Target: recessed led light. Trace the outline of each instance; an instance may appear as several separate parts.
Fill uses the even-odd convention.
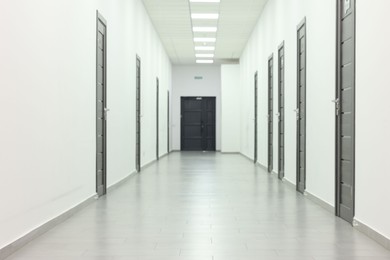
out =
[[[194,42],[216,42],[216,38],[205,38],[195,37],[194,40]]]
[[[203,64],[211,64],[215,62],[212,60],[196,60],[196,63]]]
[[[196,32],[217,32],[217,27],[193,27],[193,31]]]
[[[195,46],[195,50],[200,51],[214,51],[215,49],[215,47],[213,46]]]
[[[195,54],[196,58],[214,58],[214,54],[210,53],[211,54],[202,53],[204,54]]]
[[[191,18],[194,19],[208,19],[217,20],[219,18],[219,14],[215,13],[204,14],[200,13],[194,13],[196,14],[191,14]]]
[[[221,1],[219,0],[190,0],[190,2],[199,3],[218,3]]]

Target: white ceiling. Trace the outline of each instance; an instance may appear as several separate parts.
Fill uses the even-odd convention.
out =
[[[196,60],[194,48],[195,44],[193,40],[194,37],[216,37],[215,63],[219,64],[237,62],[255,26],[267,0],[223,0],[219,3],[190,3],[189,0],[143,0],[144,4],[173,64],[194,64]],[[219,13],[219,20],[191,20],[191,13]],[[192,33],[192,26],[218,26],[218,33]]]

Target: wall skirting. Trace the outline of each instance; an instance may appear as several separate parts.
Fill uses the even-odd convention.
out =
[[[353,225],[356,229],[369,237],[387,249],[390,250],[390,239],[384,236],[367,225],[355,219],[354,218]]]
[[[353,225],[356,229],[369,237],[387,249],[390,250],[390,239],[384,236],[370,227],[361,222],[357,221],[359,220],[354,219]],[[333,214],[335,214],[335,207],[331,205],[325,201],[312,194],[309,192],[305,191],[304,196],[308,199],[312,201],[323,208],[329,212]],[[287,179],[283,177],[282,183],[286,185],[288,187],[294,190],[296,190],[296,185]],[[257,163],[258,166],[266,171],[269,170],[265,166],[259,163]],[[274,176],[277,178],[277,175]],[[244,156],[247,158],[245,155]]]
[[[289,180],[285,178],[282,179],[283,184],[284,184],[288,187],[296,191],[296,185]]]
[[[136,171],[134,171],[131,173],[126,177],[116,183],[115,183],[111,185],[107,188],[107,191],[110,192],[118,188],[126,182],[132,177],[136,174]]]
[[[261,164],[262,163],[257,162],[257,166],[259,167],[268,173],[268,168]]]
[[[36,238],[42,235],[71,217],[78,212],[90,204],[94,202],[97,198],[96,194],[95,194],[77,205],[58,216],[38,227],[5,247],[0,249],[0,260],[5,258],[11,255]],[[132,177],[135,176],[135,171],[128,175],[128,176],[107,188],[107,192],[110,192],[118,188],[126,182]]]
[[[38,227],[5,247],[0,249],[0,259],[4,259],[17,251],[30,242],[66,220],[96,200],[96,195],[93,195],[77,205],[58,216]]]
[[[335,207],[331,205],[323,200],[312,194],[306,191],[305,194],[307,197],[309,199],[317,204],[328,211],[334,215],[335,213]]]
[[[248,156],[242,153],[239,154],[244,157],[253,163],[254,162],[253,158],[251,158]]]

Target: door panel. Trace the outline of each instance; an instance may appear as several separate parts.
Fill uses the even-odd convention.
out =
[[[354,66],[353,68],[352,64],[346,64],[341,67],[341,86],[340,86],[342,90],[347,89],[352,87],[352,80],[354,76]]]
[[[106,141],[107,143],[106,110],[107,103],[106,90],[107,85],[106,76],[106,71],[107,67],[106,60],[106,22],[102,16],[97,12],[96,53],[96,191],[98,196],[102,196],[106,194],[106,168]]]
[[[352,39],[354,34],[354,19],[353,15],[348,15],[347,17],[343,18],[343,29],[341,32],[341,39],[342,41],[346,41],[348,39]]]
[[[256,72],[254,78],[254,163],[257,163],[258,157],[258,72]]]
[[[159,157],[159,78],[156,78],[156,158],[158,161]]]
[[[343,42],[343,43],[341,47],[341,60],[342,64],[346,65],[351,63],[353,59],[354,53],[353,53],[350,51],[353,47],[354,42],[353,42],[351,38],[350,38]]]
[[[285,111],[284,113],[285,105],[284,106],[285,98],[284,99],[285,92],[285,81],[284,83],[285,66],[284,43],[279,46],[278,53],[278,133],[278,175],[279,179],[283,179],[285,175],[284,170],[284,164],[285,166],[284,159],[285,159],[284,154],[284,119]]]
[[[214,97],[182,97],[181,102],[181,150],[186,151],[215,151],[216,147],[216,137],[215,116],[216,110]]]
[[[304,193],[306,186],[306,19],[304,19],[298,27],[297,36],[297,43],[298,48],[297,53],[298,57],[297,58],[298,63],[297,66],[298,70],[297,75],[298,75],[297,86],[297,190],[302,193]]]
[[[273,93],[273,80],[274,82],[273,73],[273,55],[271,55],[268,60],[268,172],[272,174],[273,168]]]
[[[355,93],[355,0],[338,0],[337,21],[338,25],[337,36],[337,70],[336,107],[336,215],[351,223],[353,222],[355,206],[354,200],[355,188]]]
[[[167,152],[169,155],[170,151],[170,93],[171,92],[167,91]]]
[[[137,55],[136,60],[136,171],[139,172],[141,171],[141,61],[139,57]]]

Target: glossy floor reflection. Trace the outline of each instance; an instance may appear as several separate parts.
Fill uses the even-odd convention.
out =
[[[37,239],[6,260],[90,260],[94,259],[115,260],[165,260],[251,260],[255,259],[276,260],[298,259],[303,260],[379,260],[390,259],[390,252],[333,215],[294,191],[240,155],[224,155],[217,153],[172,153],[169,157],[165,157],[133,177],[122,186],[78,213],[73,217]]]

